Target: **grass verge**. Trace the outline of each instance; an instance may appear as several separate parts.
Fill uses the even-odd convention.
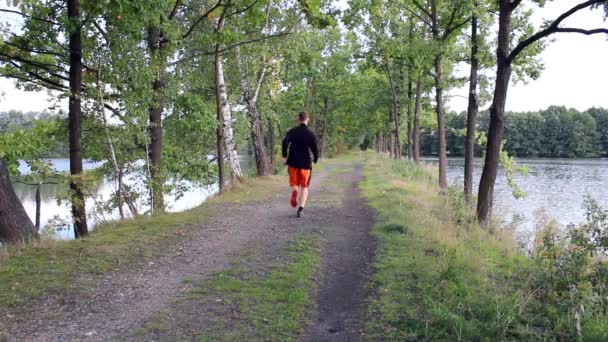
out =
[[[435,178],[426,170],[406,161],[393,161],[374,154],[366,154],[365,181],[360,184],[364,195],[379,214],[379,222],[373,230],[381,242],[374,266],[376,271],[372,283],[376,293],[370,302],[367,328],[370,338],[391,341],[457,341],[554,340],[559,341],[582,340],[608,340],[606,315],[595,312],[591,314],[584,310],[598,307],[586,303],[581,313],[577,299],[589,285],[570,282],[562,300],[557,300],[559,293],[540,280],[563,276],[563,281],[569,281],[564,274],[557,275],[519,250],[511,236],[497,229],[493,235],[480,228],[474,221],[467,206],[453,196],[440,196]]]
[[[42,241],[31,245],[6,248],[0,262],[0,308],[18,305],[37,297],[53,294],[62,294],[71,289],[76,290],[75,286],[87,286],[77,281],[99,274],[119,269],[127,264],[148,259],[162,252],[197,229],[217,210],[217,206],[226,203],[243,203],[266,200],[275,196],[281,188],[285,186],[284,176],[273,176],[246,180],[244,184],[236,185],[229,191],[208,201],[199,207],[179,213],[117,221],[97,226],[89,237],[73,241]]]
[[[204,331],[199,332],[198,341],[220,341],[271,340],[284,341],[295,339],[304,327],[308,319],[307,314],[313,303],[312,296],[316,284],[313,276],[320,266],[323,240],[315,235],[305,235],[295,241],[289,251],[287,259],[278,264],[266,275],[249,274],[246,270],[234,270],[217,273],[212,279],[199,285],[192,291],[191,299],[198,299],[207,307],[216,307],[217,312],[209,317],[210,321]],[[229,315],[217,313],[230,311]]]

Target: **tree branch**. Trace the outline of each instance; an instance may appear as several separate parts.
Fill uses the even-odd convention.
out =
[[[197,26],[205,19],[215,10],[221,6],[221,0],[220,0],[210,9],[206,12],[199,18],[195,21],[195,22],[182,37],[182,39],[184,39],[191,35]]]
[[[291,34],[291,32],[283,32],[279,33],[256,38],[232,44],[227,46],[223,48],[218,48],[217,52],[222,53],[230,50],[239,46],[241,46],[274,38],[284,36]],[[169,66],[173,66],[178,65],[191,60],[198,57],[214,55],[216,53],[216,50],[199,50],[198,53],[195,53],[190,56],[181,59],[169,64]]]
[[[225,17],[227,18],[238,14],[243,13],[247,11],[256,5],[259,1],[260,0],[254,0],[251,4],[240,10],[236,10],[235,12],[227,14]]]
[[[454,27],[450,28],[444,32],[443,39],[447,39],[453,32],[461,28],[468,23],[471,19],[469,16],[468,18],[467,18],[461,22],[455,25]]]
[[[429,19],[433,17],[432,16],[430,12],[426,9],[416,0],[413,1],[413,2],[415,6],[419,8]]]
[[[11,10],[2,8],[1,10],[0,8],[0,12],[16,14],[22,16],[22,17],[47,23],[55,26],[59,26],[60,24],[47,19],[40,18],[31,16],[19,11]]]
[[[35,50],[35,49],[13,43],[8,40],[4,40],[3,43],[16,48],[23,51],[31,53],[46,55],[50,55],[62,58],[66,58],[66,54],[61,54],[53,51]]]
[[[176,15],[179,7],[181,4],[181,0],[176,0],[173,8],[171,12],[168,17],[169,20],[173,19]]]
[[[514,0],[510,5],[510,10],[512,11],[516,9],[520,4],[522,0]]]
[[[420,20],[425,24],[430,27],[432,27],[431,23],[426,19],[424,18],[419,14],[415,12],[406,6],[405,7],[406,11],[410,12],[412,14]]]
[[[606,28],[600,28],[596,29],[588,30],[577,28],[558,28],[555,32],[562,33],[577,33],[587,35],[599,34],[601,33],[608,34],[608,29]]]
[[[12,78],[20,80],[26,82],[30,82],[49,89],[60,91],[65,91],[69,88],[60,83],[49,79],[39,75],[39,74],[28,71],[25,71],[26,74],[33,78],[33,79],[28,78],[22,75],[16,74],[5,73],[1,76],[8,78]],[[16,63],[12,61],[8,63],[19,69],[21,67]],[[32,79],[37,80],[43,84],[40,84]]]
[[[558,27],[561,22],[580,10],[596,4],[602,3],[606,0],[589,0],[575,6],[562,14],[547,27],[526,39],[522,41],[512,50],[507,59],[507,64],[511,64],[515,59],[524,49],[538,41],[554,33],[559,32],[560,28]],[[583,33],[579,31],[592,32],[594,33],[586,33],[584,34],[604,33],[603,29],[591,30],[577,30],[581,33]],[[575,29],[568,29],[564,32],[574,32]]]

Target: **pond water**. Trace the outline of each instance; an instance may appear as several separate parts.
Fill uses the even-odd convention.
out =
[[[41,228],[51,224],[56,228],[48,232],[52,238],[63,239],[74,239],[74,234],[71,225],[71,205],[66,201],[57,203],[57,196],[68,191],[67,186],[49,184],[41,186]],[[96,184],[94,189],[89,190],[95,195],[86,199],[86,205],[89,228],[93,229],[96,223],[119,219],[118,209],[111,212],[96,211],[95,208],[99,207],[99,203],[109,200],[117,189],[116,183],[105,177],[100,183]],[[174,194],[169,194],[164,197],[168,212],[178,212],[193,208],[201,204],[208,198],[218,192],[218,185],[214,184],[207,186],[194,185],[186,182],[189,187],[188,191],[183,192],[179,197]],[[36,187],[19,183],[14,183],[13,185],[18,197],[22,202],[27,213],[34,223],[36,206],[35,201]],[[49,159],[57,171],[69,172],[69,159]],[[125,183],[145,191],[141,182],[143,177],[137,176],[125,177]],[[19,169],[22,174],[28,173],[29,169],[26,163],[22,162]],[[84,162],[84,169],[92,169],[100,165],[90,162]],[[245,169],[249,161],[248,156],[241,156],[242,165]],[[137,205],[141,213],[149,209],[145,206]],[[130,214],[126,204],[124,208],[125,215]]]
[[[515,178],[518,185],[527,193],[527,197],[520,199],[514,198],[506,180],[503,170],[499,170],[495,190],[494,210],[507,221],[513,221],[518,222],[518,228],[530,232],[534,227],[534,219],[537,211],[543,208],[549,216],[564,225],[572,223],[580,223],[585,221],[585,212],[583,205],[586,196],[590,196],[598,202],[603,208],[608,208],[608,159],[517,159],[518,164],[527,167],[529,171],[527,175],[516,174]],[[464,167],[464,158],[449,158],[448,163],[448,178],[451,185],[461,187],[463,183]],[[474,184],[478,186],[483,164],[483,159],[475,159]],[[436,164],[436,159],[424,158],[428,162]]]

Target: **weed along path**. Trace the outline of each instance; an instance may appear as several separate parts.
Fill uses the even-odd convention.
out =
[[[134,256],[126,252],[124,260],[107,269],[67,274],[68,286],[59,290],[44,284],[31,284],[30,292],[15,294],[14,304],[0,304],[0,341],[216,341],[221,340],[244,341],[252,340],[355,341],[364,339],[363,321],[370,270],[375,244],[369,232],[373,224],[373,214],[359,194],[358,184],[362,177],[361,166],[354,160],[340,159],[328,163],[313,175],[309,205],[304,219],[298,219],[288,203],[289,192],[284,176],[253,181],[181,216],[167,216],[167,227],[146,234],[170,241]],[[61,246],[53,249],[53,263],[67,262],[60,257]],[[105,234],[101,228],[87,243],[103,238]],[[172,223],[172,217],[179,217],[178,224]],[[104,250],[111,255],[111,246]]]

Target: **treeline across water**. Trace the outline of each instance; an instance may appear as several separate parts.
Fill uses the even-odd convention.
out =
[[[551,106],[545,110],[532,112],[507,112],[505,118],[504,149],[513,157],[580,158],[608,157],[608,110],[604,108],[591,108],[582,112],[575,109],[558,106]],[[467,116],[465,112],[461,113],[450,112],[446,115],[447,137],[447,151],[450,156],[464,157],[465,150],[466,120]],[[439,136],[435,128],[423,128],[421,132],[421,151],[423,155],[437,155],[437,149]],[[481,112],[478,122],[479,131],[487,132],[489,125],[489,112]],[[476,155],[481,157],[482,151],[478,138],[478,143],[476,147]]]
[[[68,115],[61,110],[57,112],[43,111],[30,111],[10,110],[8,111],[0,111],[0,134],[11,133],[15,133],[18,131],[30,132],[36,128],[49,134],[47,148],[43,149],[32,149],[23,155],[23,159],[42,158],[69,158],[68,133]]]

